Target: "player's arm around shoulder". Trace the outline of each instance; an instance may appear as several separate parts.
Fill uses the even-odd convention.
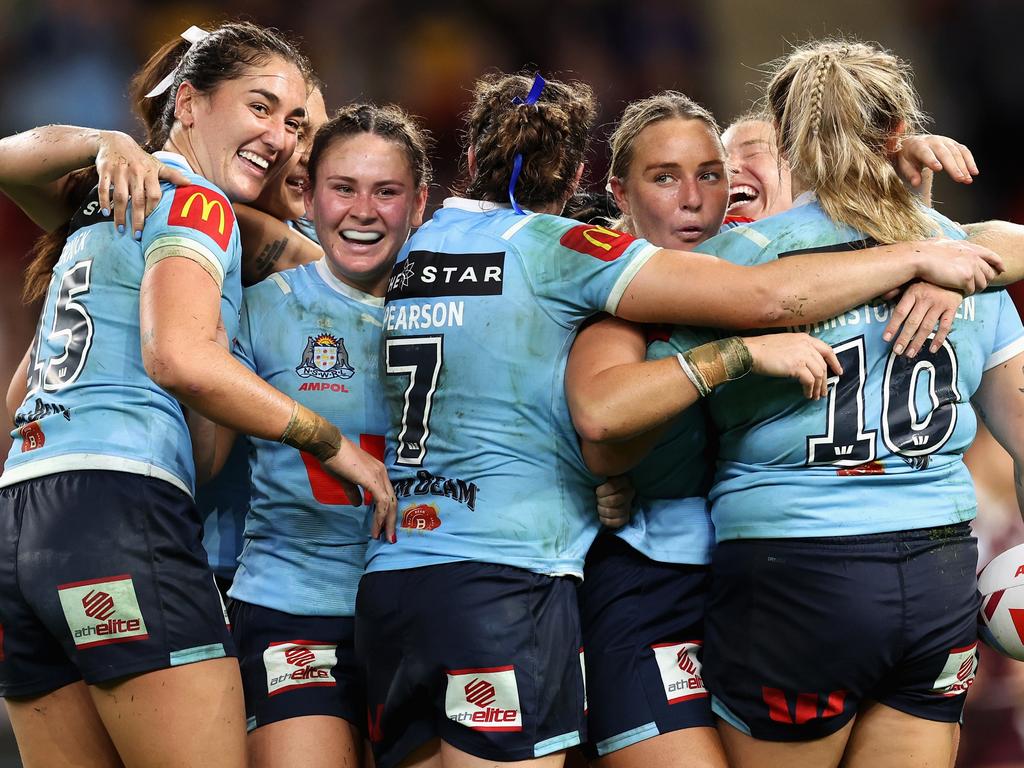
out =
[[[284,222],[250,206],[240,204],[235,206],[242,245],[242,284],[248,286],[253,285],[276,273],[317,260],[323,256],[323,250],[318,244]]]

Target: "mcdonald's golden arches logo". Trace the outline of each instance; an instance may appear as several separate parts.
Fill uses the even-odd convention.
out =
[[[205,234],[215,241],[223,250],[227,250],[235,222],[233,210],[229,202],[219,192],[195,185],[176,188],[168,220],[168,225],[189,227]]]
[[[618,258],[636,238],[628,234],[598,225],[591,225],[583,224],[574,227],[567,231],[560,239],[560,244],[575,251],[597,258],[603,261],[612,261]]]

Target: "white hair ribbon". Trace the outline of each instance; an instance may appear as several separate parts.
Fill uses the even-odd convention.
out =
[[[196,26],[192,26],[180,35],[184,39],[190,43],[189,48],[179,61],[178,65],[145,96],[145,98],[152,98],[162,94],[172,85],[185,58],[195,47],[198,43],[211,33]]]

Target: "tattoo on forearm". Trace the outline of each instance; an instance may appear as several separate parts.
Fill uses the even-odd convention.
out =
[[[273,272],[275,264],[279,261],[284,252],[287,243],[287,239],[273,240],[265,246],[254,261],[253,266],[257,276],[257,279],[261,280]]]
[[[1024,393],[1024,387],[1020,387],[1018,388],[1020,392]],[[1024,366],[1022,366],[1021,371],[1022,369],[1022,374],[1024,374]]]
[[[140,346],[144,347],[150,344],[153,340],[155,336],[155,332],[152,330],[147,330],[141,337],[141,344]]]

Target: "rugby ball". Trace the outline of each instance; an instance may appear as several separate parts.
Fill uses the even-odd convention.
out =
[[[984,642],[1004,655],[1014,659],[1024,661],[1024,544],[1020,544],[996,556],[982,570],[978,578],[978,588],[982,597],[979,619],[979,634]]]

